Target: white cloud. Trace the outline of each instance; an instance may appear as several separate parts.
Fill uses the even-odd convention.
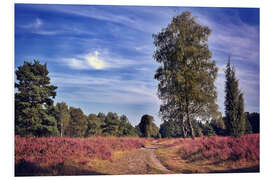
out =
[[[70,68],[75,69],[81,70],[90,69],[103,70],[101,69],[109,68],[109,65],[102,59],[99,56],[100,53],[97,51],[92,52],[94,53],[89,53],[85,55],[81,55],[75,58],[64,58],[64,62],[66,62],[66,63]]]
[[[85,58],[88,63],[92,68],[100,70],[100,69],[104,69],[109,66],[108,65],[104,60],[103,60],[98,57],[99,53],[100,52],[96,51],[95,50],[94,55],[90,54],[88,54]]]
[[[153,60],[151,59],[148,61],[144,59],[129,59],[123,58],[116,54],[114,54],[105,49],[100,49],[102,50],[95,50],[91,52],[84,55],[78,55],[74,58],[65,58],[63,59],[64,61],[70,68],[75,69],[93,69],[100,70],[121,68],[139,65],[151,65],[155,62],[150,60]]]
[[[88,69],[87,64],[82,60],[77,59],[73,58],[69,59],[66,59],[68,66],[74,69],[82,69],[80,70],[84,69]]]

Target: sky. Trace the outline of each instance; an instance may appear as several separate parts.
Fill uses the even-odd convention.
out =
[[[154,115],[156,125],[163,123],[158,115],[160,101],[157,96],[157,87],[158,83],[154,78],[154,74],[159,65],[152,57],[155,49],[153,42],[152,34],[158,33],[170,23],[172,17],[187,10],[195,16],[198,23],[208,26],[212,31],[208,41],[209,48],[212,53],[212,58],[216,63],[219,69],[216,84],[218,96],[217,101],[220,111],[224,114],[224,86],[225,82],[224,71],[229,55],[231,59],[231,64],[235,67],[240,89],[244,94],[245,110],[249,112],[260,112],[259,101],[260,64],[259,39],[259,8],[219,8],[213,7],[209,8],[189,7],[132,6],[65,5],[41,4],[15,4],[15,69],[26,61],[38,60],[42,63],[47,63],[51,84],[58,86],[55,103],[64,101],[70,106],[81,108],[85,114],[104,112],[116,112],[120,115],[127,115],[132,125],[137,125],[144,114]]]

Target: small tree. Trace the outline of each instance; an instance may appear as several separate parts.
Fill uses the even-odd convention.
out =
[[[203,124],[203,130],[202,131],[204,136],[216,136],[216,134],[213,128],[209,122],[205,122],[207,123]]]
[[[245,131],[245,124],[244,103],[243,94],[239,89],[238,84],[238,80],[236,79],[235,72],[235,68],[232,68],[230,64],[230,57],[229,57],[227,65],[225,72],[226,79],[225,86],[225,116],[226,114],[225,122],[227,131],[230,136],[237,137],[243,136]]]
[[[151,137],[152,129],[152,124],[154,120],[155,119],[151,116],[146,114],[147,115],[143,115],[139,124],[139,128],[141,133],[143,137]]]
[[[240,92],[238,99],[238,105],[237,118],[239,122],[238,129],[239,136],[243,136],[245,134],[246,124],[246,119],[245,115],[244,102],[243,93]]]
[[[260,133],[260,114],[256,112],[251,113],[247,112],[246,115],[247,122],[248,120],[252,128],[252,133]]]
[[[86,133],[88,125],[87,118],[87,117],[80,108],[69,107],[71,108],[69,109],[70,115],[70,122],[68,128],[68,133],[70,137],[84,137]]]
[[[180,137],[182,132],[181,133],[181,129],[179,125],[179,122],[171,120],[167,120],[167,121],[165,120],[160,126],[160,133],[163,138]]]
[[[210,123],[211,127],[212,127],[216,134],[216,135],[220,136],[224,136],[226,134],[225,131],[226,127],[225,126],[224,121],[222,117],[219,117],[221,118],[211,120]]]
[[[100,135],[102,132],[101,125],[101,121],[99,119],[96,115],[97,114],[89,114],[87,121],[88,119],[88,127],[87,131],[86,136],[93,136]]]
[[[117,113],[115,113],[109,112],[106,117],[104,123],[101,127],[102,127],[102,132],[104,135],[111,136],[119,136],[119,131],[118,133],[120,121],[119,120]]]
[[[57,123],[55,119],[49,112],[49,107],[53,105],[53,99],[56,95],[56,91],[57,87],[50,84],[50,79],[48,76],[49,72],[48,72],[46,64],[42,65],[40,62],[35,60],[33,63],[25,61],[23,65],[18,67],[15,73],[16,73],[17,82],[15,82],[15,87],[17,91],[15,94],[15,134],[23,136],[50,136],[58,134]]]
[[[160,138],[161,136],[160,131],[159,133],[159,128],[155,125],[153,116],[146,114],[144,115],[143,115],[140,122],[137,127],[138,128],[140,132],[139,133],[141,137],[149,137]]]
[[[249,113],[247,111],[245,114],[246,120],[246,124],[245,122],[246,125],[245,130],[245,134],[252,134],[253,133],[251,124],[248,118]]]
[[[126,115],[122,115],[121,117],[120,115],[120,121],[119,130],[118,130],[119,132],[119,136],[138,136],[135,129],[130,123],[127,116]]]
[[[70,115],[68,107],[66,103],[64,102],[60,102],[62,103],[57,103],[56,106],[56,117],[58,130],[60,131],[60,136],[62,137],[66,135],[66,130],[69,124],[70,120]]]
[[[106,118],[106,115],[104,113],[100,112],[99,112],[97,116],[101,123],[105,123],[104,122]]]

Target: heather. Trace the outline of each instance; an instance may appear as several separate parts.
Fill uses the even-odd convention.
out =
[[[179,146],[178,152],[183,159],[188,160],[192,162],[200,160],[211,160],[219,162],[230,161],[253,162],[259,162],[260,158],[259,151],[259,134],[250,134],[239,138],[225,137],[221,137],[215,136],[206,138],[204,137],[192,139],[191,138],[176,140],[174,142],[167,145],[168,147]]]
[[[147,139],[133,138],[115,138],[111,137],[103,138],[105,137],[82,138],[68,138],[52,137],[44,138],[30,137],[28,138],[16,136],[15,139],[15,158],[16,164],[20,162],[27,162],[32,163],[36,165],[56,165],[68,161],[72,161],[77,163],[84,164],[94,159],[106,160],[110,160],[112,156],[114,151],[126,151],[140,148],[146,143]]]

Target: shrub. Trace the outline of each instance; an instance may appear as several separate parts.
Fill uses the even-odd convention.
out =
[[[145,139],[133,138],[105,138],[101,137],[85,138],[69,138],[51,137],[47,138],[43,137],[42,138],[30,137],[30,138],[15,136],[15,162],[17,163],[22,161],[40,165],[42,164],[49,165],[54,165],[68,161],[74,161],[83,164],[85,164],[92,159],[96,158],[104,160],[109,160],[112,156],[113,151],[121,151],[130,150],[142,147],[146,141]]]
[[[168,146],[182,145],[179,149],[180,154],[183,159],[194,160],[194,157],[200,154],[202,158],[206,159],[219,160],[217,161],[223,160],[221,161],[231,160],[236,161],[234,160],[249,161],[259,161],[260,157],[259,152],[259,134],[254,134],[250,135],[246,135],[240,138],[224,137],[219,137],[217,136],[205,138],[206,137],[200,138],[196,138],[195,140],[187,139],[183,140],[179,140]]]

